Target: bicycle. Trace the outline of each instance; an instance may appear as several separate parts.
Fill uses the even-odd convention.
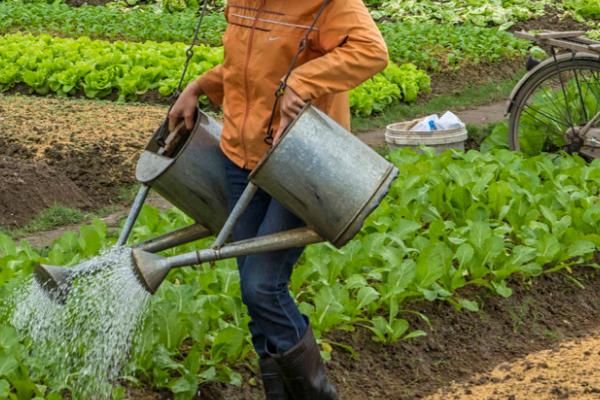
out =
[[[562,150],[571,153],[577,153],[590,161],[600,157],[600,42],[583,37],[585,31],[560,32],[547,31],[533,34],[522,32],[514,33],[517,37],[535,42],[542,47],[549,47],[551,56],[542,62],[529,57],[527,64],[527,73],[516,86],[511,94],[508,107],[509,121],[509,145],[511,149],[529,154]]]

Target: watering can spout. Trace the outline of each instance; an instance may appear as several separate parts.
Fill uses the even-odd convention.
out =
[[[66,297],[69,287],[72,273],[72,270],[60,267],[41,264],[38,264],[35,269],[34,274],[36,280],[46,294],[47,294],[52,298],[60,303],[64,303],[66,301]]]
[[[205,249],[169,257],[161,257],[140,249],[134,249],[132,255],[134,272],[140,282],[149,293],[154,294],[172,268],[176,268],[197,265],[208,262],[271,251],[277,251],[290,248],[301,247],[324,240],[320,236],[309,228],[305,227],[258,237],[227,244],[221,247]]]
[[[172,267],[166,262],[166,258],[138,249],[133,251],[132,255],[133,259],[133,269],[138,280],[149,293],[154,294],[163,281]]]

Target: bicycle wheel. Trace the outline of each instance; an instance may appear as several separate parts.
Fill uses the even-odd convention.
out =
[[[577,55],[567,59],[560,59],[541,68],[527,80],[515,98],[509,121],[509,144],[512,149],[531,155],[547,152],[562,150],[572,153],[579,151],[584,142],[577,133],[600,112],[600,58],[584,55]]]

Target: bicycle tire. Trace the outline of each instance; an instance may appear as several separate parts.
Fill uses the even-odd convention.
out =
[[[519,138],[519,125],[521,114],[529,99],[544,82],[560,73],[576,70],[590,70],[597,71],[600,75],[600,57],[584,53],[578,53],[571,58],[549,63],[545,65],[531,75],[522,85],[519,91],[513,99],[513,105],[509,117],[509,146],[511,150],[520,151]]]

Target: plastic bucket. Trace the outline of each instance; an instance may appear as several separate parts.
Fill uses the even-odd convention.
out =
[[[464,150],[464,144],[468,137],[468,132],[464,126],[460,128],[424,132],[420,131],[409,131],[420,120],[413,120],[405,122],[395,123],[387,126],[385,134],[386,143],[392,148],[412,148],[418,151],[420,146],[426,146],[434,148],[438,154],[448,149]]]

